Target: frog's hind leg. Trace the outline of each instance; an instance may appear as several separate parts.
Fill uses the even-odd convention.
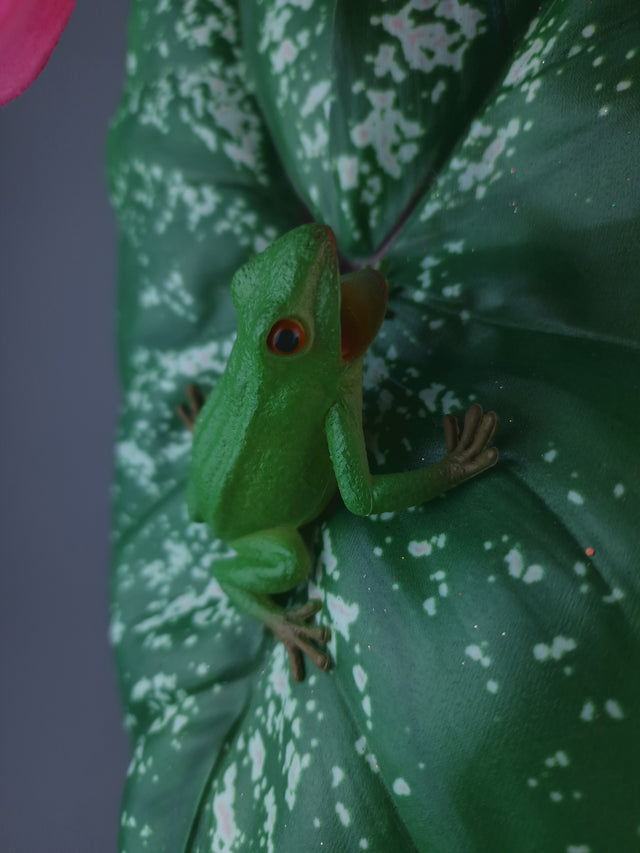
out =
[[[262,622],[271,629],[287,650],[293,679],[301,682],[304,678],[303,654],[307,655],[317,668],[327,670],[330,666],[330,657],[313,644],[325,644],[330,638],[330,631],[327,627],[307,624],[322,607],[319,600],[310,600],[299,608],[288,611],[275,604],[270,595],[289,591],[304,579],[310,571],[310,561],[304,542],[296,529],[284,527],[270,530],[244,537],[231,543],[237,555],[216,563],[215,573],[222,589],[239,609]]]
[[[185,387],[185,392],[187,399],[187,403],[182,403],[176,408],[176,412],[183,422],[189,431],[193,431],[195,421],[206,400],[206,398],[196,384],[190,384]]]

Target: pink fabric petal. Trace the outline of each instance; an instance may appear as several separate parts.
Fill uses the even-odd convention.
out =
[[[44,67],[70,16],[75,0],[0,0],[0,107],[23,92],[35,79]]]

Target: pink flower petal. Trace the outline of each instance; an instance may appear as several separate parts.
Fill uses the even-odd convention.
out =
[[[23,92],[35,79],[44,67],[68,20],[76,0],[0,0],[0,107]]]

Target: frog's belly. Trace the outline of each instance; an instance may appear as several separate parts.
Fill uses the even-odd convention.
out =
[[[231,456],[225,454],[224,447],[218,447],[197,471],[192,470],[190,505],[193,519],[206,522],[216,537],[229,541],[254,532],[281,526],[298,527],[316,518],[327,505],[337,488],[324,433],[319,431],[317,435],[274,436],[272,441],[263,443],[261,451],[247,446],[237,446]]]

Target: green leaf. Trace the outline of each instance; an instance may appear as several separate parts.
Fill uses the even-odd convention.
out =
[[[357,257],[373,253],[396,226],[408,206],[413,205],[450,154],[451,148],[497,79],[511,51],[512,40],[521,30],[538,4],[528,1],[502,12],[495,3],[431,2],[399,4],[355,3],[327,3],[258,4],[243,2],[245,55],[265,117],[292,182],[316,219],[331,223],[346,256]]]
[[[580,853],[635,849],[639,830],[640,597],[638,561],[640,391],[640,198],[637,191],[640,13],[621,0],[531,3],[454,1],[240,3],[191,1],[180,6],[139,0],[132,7],[125,89],[109,138],[109,187],[120,225],[119,348],[123,401],[116,451],[112,636],[133,757],[124,792],[120,851],[328,850],[513,851]],[[424,507],[362,519],[336,503],[319,522],[311,546],[317,562],[309,586],[323,601],[335,668],[293,685],[283,647],[229,605],[215,580],[215,562],[229,551],[201,525],[189,524],[183,497],[191,440],[174,413],[188,381],[209,389],[224,369],[236,326],[228,292],[231,275],[249,256],[310,215],[333,226],[346,267],[381,258],[390,283],[389,313],[365,361],[365,425],[373,471],[398,471],[434,461],[443,451],[440,417],[477,401],[500,412],[500,463],[492,471]]]

